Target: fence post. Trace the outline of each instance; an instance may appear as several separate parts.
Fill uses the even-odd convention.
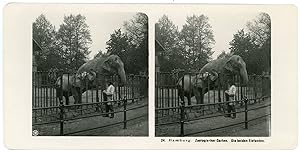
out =
[[[123,100],[124,104],[123,102],[124,108],[124,125],[123,129],[127,129],[127,119],[126,116],[127,118],[126,113],[127,109],[126,104],[127,106],[127,99],[125,95]]]
[[[134,91],[134,75],[133,74],[129,77],[131,77],[131,82],[132,80],[131,87],[131,92],[132,104],[135,100]],[[139,83],[140,83],[140,82],[139,81]],[[140,89],[141,89],[141,88],[140,87]]]
[[[59,107],[60,111],[60,119],[59,117],[60,121],[60,135],[63,136],[63,131],[64,133],[63,128],[64,128],[63,125],[64,121],[63,119],[64,111],[63,96],[63,72],[61,75],[61,82],[60,80],[61,84],[60,83],[61,91],[60,89],[61,93],[61,98]]]
[[[248,104],[248,99],[246,98],[244,99],[245,105],[245,129],[248,129],[248,106],[247,108]]]
[[[182,104],[180,106],[180,136],[182,136],[183,138],[184,134],[184,120],[185,110],[184,112],[185,108],[185,104],[183,101]]]
[[[64,130],[63,132],[64,125],[63,127],[64,123],[64,115],[63,117],[64,113],[64,105],[62,101],[60,101],[60,135],[63,136]]]
[[[220,85],[221,77],[223,79],[221,75],[220,74],[219,72],[218,74],[219,78],[218,79],[218,102],[221,103],[222,102],[221,99],[221,83]],[[219,103],[218,110],[220,113],[222,110],[220,105]]]
[[[257,94],[256,81],[256,76],[254,73],[253,78],[254,82],[253,80],[254,84],[254,101],[256,104],[257,100],[256,97],[257,99]]]
[[[261,78],[261,96],[260,100],[262,101],[264,96],[264,75],[262,75]]]

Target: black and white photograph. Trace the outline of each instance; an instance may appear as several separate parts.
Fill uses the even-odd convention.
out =
[[[161,14],[155,25],[155,49],[156,53],[155,60],[155,137],[178,137],[182,136],[203,137],[230,137],[234,136],[239,137],[269,137],[271,132],[271,20],[269,15],[265,12],[243,11],[222,12],[214,9],[205,12],[173,13]]]
[[[164,3],[71,3],[9,3],[3,7],[3,120],[4,146],[8,149],[50,149],[125,150],[129,149],[194,150],[199,149],[229,150],[234,149],[257,150],[294,149],[298,143],[298,64],[298,7],[290,4],[237,4]]]
[[[148,136],[148,18],[146,14],[138,12],[105,12],[97,11],[65,12],[45,11],[38,15],[32,24],[32,136]]]

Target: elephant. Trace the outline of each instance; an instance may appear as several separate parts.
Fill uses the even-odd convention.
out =
[[[88,71],[90,72],[85,72],[80,75],[77,75],[77,76],[73,74],[69,75],[70,74],[63,74],[63,75],[58,77],[55,83],[56,89],[56,95],[59,100],[62,101],[62,96],[64,96],[66,101],[66,105],[69,105],[69,97],[81,90],[76,90],[76,88],[72,85],[77,82],[74,81],[81,81],[85,79],[86,79],[90,82],[92,82],[96,77],[96,73],[92,71]],[[85,92],[86,90],[84,87],[81,91],[81,93]],[[78,100],[75,100],[75,104],[76,104]],[[89,84],[88,86],[90,86]]]
[[[188,105],[191,105],[191,99],[194,95],[196,98],[197,101],[200,100],[199,96],[195,96],[197,94],[197,90],[200,86],[200,88],[206,84],[209,82],[207,81],[213,82],[217,79],[218,75],[216,72],[208,73],[210,72],[206,72],[202,74],[186,74],[178,80],[177,84],[176,84],[178,88],[178,95],[183,103],[184,101],[184,97],[187,97],[188,101]],[[183,82],[183,86],[182,84]]]
[[[219,83],[220,81],[220,86],[223,90],[229,85],[227,81],[236,75],[240,76],[242,79],[242,85],[246,85],[248,82],[248,76],[246,67],[246,63],[244,61],[241,57],[237,55],[230,54],[224,57],[212,61],[203,66],[198,73],[193,74],[185,75],[177,81],[178,90],[178,94],[182,102],[184,102],[184,95],[188,100],[188,104],[191,105],[191,97],[195,96],[197,104],[204,104],[204,94],[213,89],[219,87]],[[182,81],[185,84],[182,87]]]
[[[194,93],[196,97],[197,103],[198,104],[203,104],[204,102],[204,94],[208,92],[210,88],[210,90],[215,88],[219,86],[224,90],[229,86],[229,81],[230,79],[231,81],[234,76],[240,76],[240,77],[242,81],[241,85],[244,86],[248,83],[248,76],[246,66],[246,64],[242,58],[238,55],[228,54],[230,55],[227,55],[222,58],[217,59],[210,62],[205,65],[200,69],[199,74],[207,73],[216,73],[213,75],[215,75],[208,88],[208,83],[206,83],[194,84]],[[200,76],[192,82],[201,82],[202,78]],[[216,83],[217,79],[220,84]]]
[[[101,57],[95,58],[89,61],[84,64],[77,70],[76,75],[77,76],[79,76],[86,72],[93,71],[96,73],[96,78],[91,81],[88,79],[80,79],[80,77],[75,77],[75,81],[73,81],[74,83],[72,84],[76,91],[72,93],[74,98],[77,103],[81,103],[81,96],[82,92],[79,91],[82,90],[87,90],[93,88],[99,87],[100,90],[104,90],[106,86],[106,80],[107,76],[112,76],[116,74],[120,77],[120,81],[119,86],[124,86],[126,83],[126,74],[124,68],[124,64],[119,56],[115,55],[109,55]],[[85,88],[87,83],[89,84],[89,88]]]

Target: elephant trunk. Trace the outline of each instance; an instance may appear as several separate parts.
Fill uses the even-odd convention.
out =
[[[248,76],[246,68],[241,68],[240,71],[240,75],[242,79],[242,85],[245,85],[243,86],[247,85],[248,81]]]
[[[118,70],[118,74],[121,80],[120,86],[124,86],[126,83],[126,74],[124,68],[119,68]]]

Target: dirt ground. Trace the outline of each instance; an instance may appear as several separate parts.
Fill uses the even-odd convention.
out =
[[[271,128],[270,124],[271,124],[270,120],[271,120],[270,116],[252,121],[248,122],[248,129],[244,129],[245,123],[242,124],[215,130],[202,133],[194,134],[193,133],[224,126],[236,123],[243,122],[245,118],[244,112],[238,113],[236,118],[234,119],[222,116],[199,120],[195,121],[187,122],[184,125],[184,131],[185,135],[190,134],[189,136],[205,137],[208,136],[250,136],[254,137],[255,136],[266,137],[270,136]],[[173,124],[175,125],[159,126],[155,127],[156,136],[180,136],[180,124]],[[248,112],[248,120],[262,116],[270,113],[270,106],[265,108],[259,109]],[[254,108],[270,104],[270,97],[264,101],[253,104],[248,106],[248,109]],[[189,116],[193,116],[194,114],[188,113]],[[174,117],[169,119],[177,120]],[[216,114],[221,114],[220,112]],[[239,109],[243,110],[243,108]]]
[[[128,109],[136,107],[143,106],[144,104],[144,107],[128,111],[127,112],[127,120],[141,116],[143,117],[136,119],[127,122],[127,128],[123,130],[124,123],[122,123],[115,125],[105,127],[101,128],[98,128],[97,127],[103,126],[123,121],[124,117],[124,112],[116,113],[114,118],[110,118],[106,117],[98,116],[67,121],[64,124],[64,134],[68,134],[74,132],[91,129],[93,130],[86,131],[70,134],[70,136],[148,136],[148,99],[146,98],[138,102],[128,105]],[[58,123],[52,124],[37,126],[33,126],[33,130],[37,130],[41,136],[48,136],[59,135],[60,128]],[[122,110],[122,106],[121,108],[115,109],[115,111]],[[96,130],[91,128],[97,128]]]

